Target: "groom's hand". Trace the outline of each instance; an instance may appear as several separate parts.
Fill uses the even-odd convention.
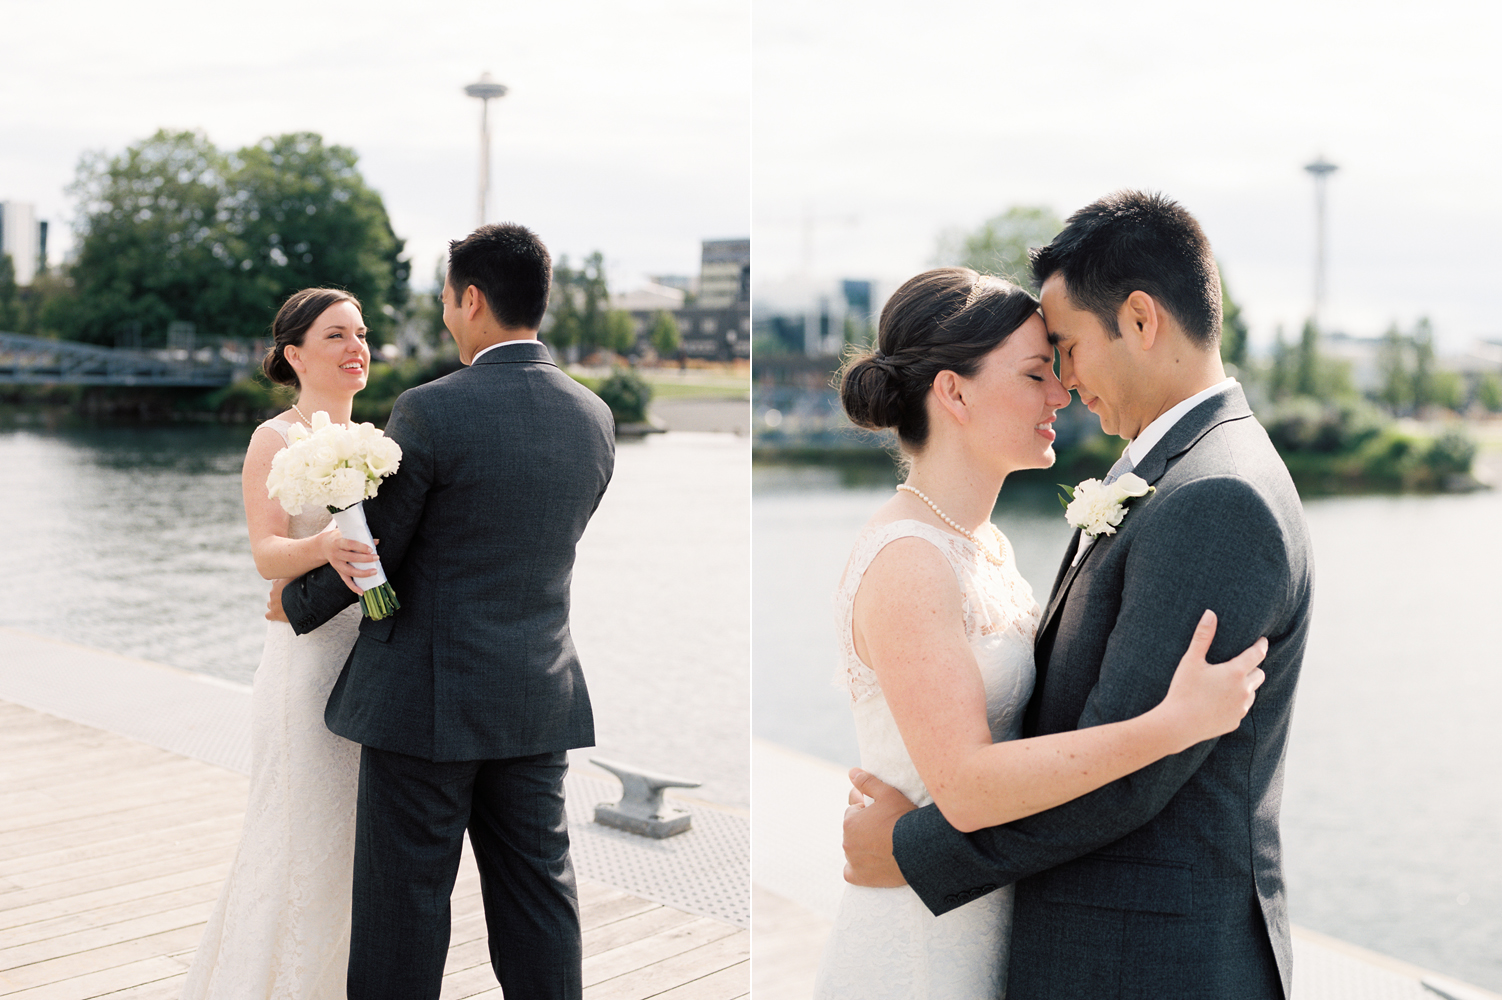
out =
[[[898,887],[907,883],[893,856],[893,829],[899,817],[916,808],[902,793],[857,767],[849,773],[853,786],[843,823],[843,847],[846,858],[844,878],[849,883],[869,887]],[[866,798],[875,800],[867,805]]]
[[[267,612],[265,616],[266,620],[290,623],[281,602],[283,590],[290,579],[279,579],[273,581],[267,605]]]

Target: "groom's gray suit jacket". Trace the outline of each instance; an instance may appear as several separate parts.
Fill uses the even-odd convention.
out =
[[[1296,683],[1308,635],[1313,563],[1299,496],[1238,385],[1208,399],[1176,423],[1134,470],[1157,490],[1132,502],[1116,535],[1099,537],[1074,567],[1072,544],[1056,580],[1036,642],[1037,683],[1025,720],[1025,737],[1118,721],[1141,714],[1161,701],[1202,611],[1212,608],[1220,619],[1210,661],[1225,661],[1264,635],[1271,643],[1255,705],[1235,732],[1191,748],[1053,810],[969,835],[956,832],[932,805],[899,819],[893,851],[910,886],[938,914],[1006,885],[1016,883],[1007,1000],[1134,998],[1266,998],[1291,995],[1291,956],[1278,824],[1284,758]]]
[[[356,644],[331,694],[325,717],[331,731],[362,744],[433,761],[496,760],[593,745],[591,706],[569,628],[570,584],[576,546],[614,470],[614,424],[606,404],[557,368],[542,343],[497,346],[458,372],[402,393],[385,430],[402,448],[401,466],[366,504],[367,520],[402,608],[383,620],[362,619]],[[317,626],[357,599],[326,565],[287,585],[282,604],[299,635]]]

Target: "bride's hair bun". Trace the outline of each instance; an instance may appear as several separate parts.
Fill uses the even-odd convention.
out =
[[[1029,293],[1002,279],[979,274],[968,268],[951,267],[925,271],[903,284],[884,305],[880,321],[876,348],[851,355],[838,375],[841,403],[853,424],[872,429],[895,427],[903,444],[913,450],[921,449],[928,437],[927,392],[938,373],[948,370],[966,377],[973,375],[981,359],[1036,313],[1037,302]]]
[[[272,343],[263,359],[262,369],[267,378],[274,383],[292,387],[301,387],[295,370],[285,356],[286,346],[302,346],[306,332],[322,313],[331,306],[344,301],[350,302],[358,309],[362,308],[358,300],[346,290],[330,288],[307,288],[299,291],[290,296],[278,311],[272,325]]]

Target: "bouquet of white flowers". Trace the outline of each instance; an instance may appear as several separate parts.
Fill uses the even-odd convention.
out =
[[[312,505],[324,505],[331,512],[342,536],[375,547],[363,512],[363,501],[376,496],[380,479],[397,471],[401,457],[401,447],[368,422],[349,426],[332,423],[326,411],[316,411],[311,418],[311,430],[296,424],[289,430],[289,446],[275,455],[267,481],[268,497],[276,499],[290,516]],[[373,619],[385,618],[401,606],[377,559],[373,562],[354,565],[378,570],[375,576],[356,578],[362,590],[361,605],[365,615]]]

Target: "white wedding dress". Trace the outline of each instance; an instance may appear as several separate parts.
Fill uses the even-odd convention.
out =
[[[976,658],[986,691],[988,721],[994,741],[1017,738],[1034,681],[1033,641],[1041,612],[1028,584],[1018,572],[1010,545],[1000,536],[1003,566],[992,565],[971,541],[919,521],[901,520],[867,528],[856,542],[834,603],[842,650],[837,682],[850,690],[863,769],[891,785],[920,807],[932,801],[906,750],[875,673],[857,657],[852,640],[852,607],[863,573],[883,547],[901,537],[918,537],[933,543],[951,563],[962,588],[965,633]],[[814,995],[817,1000],[996,1000],[1004,995],[1013,890],[1007,886],[935,918],[911,888],[869,888],[846,885],[818,974]]]
[[[324,724],[324,704],[356,638],[361,613],[358,603],[301,638],[284,622],[269,622],[262,659],[254,677],[251,781],[247,811],[237,854],[196,953],[181,995],[184,1000],[340,1000],[346,995],[356,797],[361,746],[331,733]],[[290,518],[289,537],[305,538],[324,530],[331,517],[319,508]],[[272,419],[264,423],[286,438],[290,423]]]

